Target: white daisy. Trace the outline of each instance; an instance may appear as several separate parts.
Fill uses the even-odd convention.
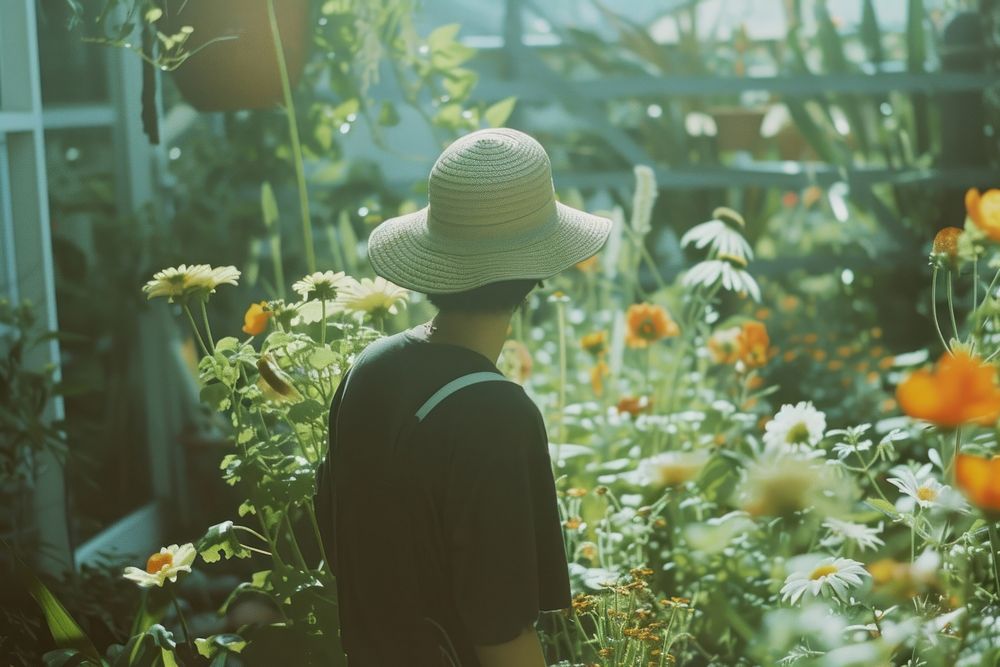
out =
[[[846,442],[839,442],[833,445],[833,450],[838,459],[843,460],[847,458],[853,453],[858,452],[858,453],[868,451],[872,445],[872,440],[864,440],[856,443]]]
[[[879,546],[883,546],[884,542],[879,536],[883,529],[883,523],[879,523],[877,529],[865,525],[841,520],[832,517],[824,520],[823,525],[831,533],[821,543],[825,546],[835,546],[847,541],[853,542],[862,551],[869,549],[876,550]]]
[[[741,258],[745,262],[754,256],[750,245],[739,231],[730,224],[720,219],[714,219],[695,226],[690,229],[682,236],[680,243],[683,248],[693,244],[695,248],[700,249],[708,248],[713,255],[727,255]]]
[[[828,557],[821,560],[810,568],[793,572],[786,579],[780,591],[783,600],[795,604],[807,593],[814,597],[820,597],[830,592],[837,599],[844,600],[852,587],[862,586],[863,578],[871,576],[861,563],[852,559]]]
[[[172,303],[174,299],[188,296],[198,289],[211,276],[212,268],[207,264],[191,265],[182,264],[176,267],[170,267],[157,272],[143,287],[142,291],[147,294],[147,299],[166,297]]]
[[[325,271],[327,272],[315,272],[302,278],[293,284],[292,290],[300,295],[303,300],[329,300],[335,298],[340,288],[352,281],[344,272]]]
[[[808,452],[822,439],[826,428],[826,419],[824,413],[816,410],[811,402],[800,402],[794,405],[788,404],[783,405],[776,415],[766,424],[763,439],[768,449]]]
[[[161,548],[159,552],[151,555],[147,561],[146,569],[144,570],[134,567],[126,567],[123,572],[123,577],[135,582],[142,588],[149,588],[153,586],[162,587],[168,578],[171,582],[176,582],[180,572],[189,572],[197,554],[192,542],[179,546],[175,544]]]
[[[710,287],[720,283],[724,289],[741,294],[748,294],[756,301],[760,301],[761,297],[760,289],[754,278],[742,268],[745,264],[745,260],[741,262],[736,256],[720,255],[718,259],[712,259],[700,262],[692,267],[684,276],[682,284],[688,287]]]
[[[195,295],[205,297],[214,292],[217,287],[224,284],[237,285],[241,272],[232,266],[214,268],[207,264],[189,265],[182,264],[177,267],[171,267],[157,272],[153,277],[142,289],[147,295],[147,299],[166,296],[171,303],[176,299],[186,298]]]
[[[896,477],[890,477],[886,480],[895,486],[908,497],[909,502],[898,503],[898,508],[902,511],[911,511],[914,503],[923,509],[938,508],[961,510],[965,510],[965,503],[957,493],[950,487],[941,483],[931,475],[931,464],[924,464],[916,472],[905,466],[898,466],[891,471]]]
[[[662,486],[676,486],[684,483],[696,477],[704,467],[709,458],[708,452],[704,450],[689,452],[681,452],[673,451],[660,453],[641,461],[637,469],[641,483]]]
[[[406,307],[409,291],[388,281],[381,277],[377,277],[373,280],[365,278],[359,282],[351,280],[342,286],[336,300],[346,309],[362,316],[366,314],[374,318],[380,318],[388,314],[396,315],[399,306]]]

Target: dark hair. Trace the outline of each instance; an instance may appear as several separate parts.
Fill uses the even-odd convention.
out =
[[[521,304],[536,285],[541,285],[542,281],[538,279],[515,279],[495,282],[476,288],[460,292],[443,294],[439,293],[427,294],[428,300],[441,311],[474,312],[480,313],[513,311]]]

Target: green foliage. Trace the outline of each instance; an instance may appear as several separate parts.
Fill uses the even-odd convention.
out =
[[[59,424],[52,421],[51,400],[63,391],[56,379],[56,367],[41,363],[46,353],[43,347],[58,334],[39,332],[33,306],[27,301],[15,306],[5,298],[0,298],[0,348],[3,352],[0,362],[0,485],[11,482],[33,482],[35,476],[36,456],[42,452],[49,452],[61,459],[66,453],[65,435]]]

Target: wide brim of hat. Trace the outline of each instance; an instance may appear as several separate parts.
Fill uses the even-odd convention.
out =
[[[450,249],[432,241],[427,228],[428,207],[405,215],[386,220],[373,230],[369,238],[367,251],[372,267],[377,274],[402,287],[428,294],[454,293],[472,289],[494,282],[519,279],[547,279],[597,253],[607,241],[613,223],[610,219],[587,213],[557,202],[555,218],[542,233],[523,240],[480,246],[472,252],[455,247]]]

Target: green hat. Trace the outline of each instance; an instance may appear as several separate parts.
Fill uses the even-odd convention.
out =
[[[375,273],[399,285],[422,293],[454,293],[505,280],[549,278],[598,252],[607,240],[613,222],[609,219],[583,212],[556,201],[549,159],[543,147],[529,135],[507,127],[475,131],[450,144],[433,165],[428,182],[429,204],[418,211],[386,220],[372,231],[368,243],[368,254]]]

